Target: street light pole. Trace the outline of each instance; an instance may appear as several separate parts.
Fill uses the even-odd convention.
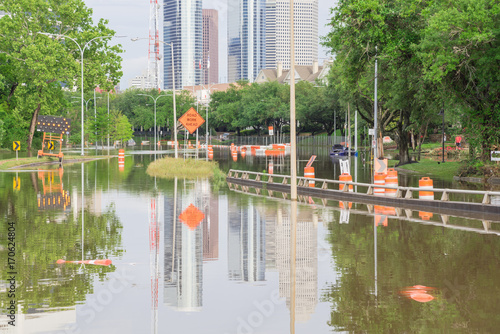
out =
[[[83,49],[80,45],[76,40],[66,35],[60,34],[56,34],[41,32],[36,33],[51,37],[57,36],[58,37],[67,38],[73,41],[78,47],[80,51],[81,59],[81,117],[81,155],[84,156],[84,75],[83,77],[84,71],[84,52],[88,45],[93,41],[97,39],[116,37],[126,37],[124,36],[99,36],[94,38],[85,43]]]
[[[156,156],[157,149],[156,134],[157,130],[156,115],[156,103],[159,98],[163,96],[169,96],[167,95],[160,95],[155,98],[151,95],[145,94],[138,94],[136,95],[143,96],[147,96],[153,99],[154,103],[154,144],[155,150],[154,148],[155,154],[155,158]]]
[[[444,132],[445,126],[445,114],[444,107],[444,103],[443,101],[443,106],[441,110],[438,114],[438,115],[442,115],[442,163],[445,163],[444,153],[445,151],[445,130]]]
[[[157,40],[163,44],[169,45],[171,49],[172,65],[172,82],[173,104],[173,111],[174,125],[173,123],[174,131],[174,138],[175,154],[175,158],[178,158],[177,137],[177,129],[176,108],[176,104],[175,83],[175,72],[174,59],[173,42],[169,43],[163,42],[165,41]],[[141,38],[135,37],[137,38],[132,38],[131,41],[136,41],[142,39],[149,39],[147,38]]]

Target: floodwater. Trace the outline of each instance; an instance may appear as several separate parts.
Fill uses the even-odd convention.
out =
[[[124,168],[119,168],[117,158],[65,165],[63,170],[51,165],[14,172],[0,172],[0,257],[2,271],[0,332],[13,333],[215,333],[430,333],[439,332],[496,333],[500,327],[500,284],[500,230],[497,222],[485,222],[457,217],[447,217],[447,225],[439,214],[411,212],[397,218],[390,208],[375,227],[376,215],[364,204],[313,200],[296,208],[281,197],[257,196],[230,190],[226,184],[214,184],[207,180],[161,180],[150,177],[144,172],[154,157],[150,154],[126,155]],[[215,158],[223,169],[268,170],[270,158],[249,156],[233,161],[230,152],[216,149]],[[313,165],[319,178],[339,178],[339,165],[323,152],[299,152],[299,174],[312,153],[319,155]],[[359,182],[370,182],[370,167],[363,154],[351,162],[352,173]],[[275,174],[289,174],[289,157],[272,159]],[[418,185],[418,175],[401,175],[400,185]],[[435,187],[459,187],[450,180],[435,180]],[[92,265],[60,261],[112,260],[112,264],[97,261]]]

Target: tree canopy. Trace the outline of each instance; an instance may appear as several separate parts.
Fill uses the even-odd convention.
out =
[[[63,105],[64,98],[63,87],[80,89],[81,54],[80,50],[84,50],[84,89],[88,91],[98,86],[108,90],[116,84],[121,76],[121,47],[109,45],[111,37],[104,36],[114,36],[115,32],[106,27],[107,21],[102,19],[94,26],[91,16],[93,11],[86,7],[84,2],[80,0],[59,1],[55,0],[5,0],[0,3],[0,10],[7,13],[0,21],[0,65],[2,69],[0,77],[0,103],[4,105],[2,112],[6,123],[4,127],[13,128],[12,125],[16,124],[16,130],[9,134],[9,139],[27,138],[27,147],[30,152],[35,129],[37,117],[41,114],[57,115]],[[48,33],[54,35],[48,36],[39,33]]]

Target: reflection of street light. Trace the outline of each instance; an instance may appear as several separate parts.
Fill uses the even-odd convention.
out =
[[[438,114],[438,115],[442,115],[442,163],[445,163],[444,155],[445,139],[445,131],[444,133],[445,119],[444,102],[443,103],[443,107],[439,113]]]
[[[177,123],[176,114],[175,81],[175,76],[174,57],[173,42],[169,43],[163,42],[165,41],[157,40],[165,45],[169,45],[171,49],[172,65],[172,90],[173,100],[174,132],[174,140],[175,154],[175,158],[178,158],[177,137]],[[135,41],[142,39],[150,39],[148,38],[139,38],[137,37],[130,40]]]
[[[156,123],[156,103],[159,98],[163,96],[169,96],[167,95],[160,95],[155,98],[151,95],[145,94],[138,94],[136,95],[143,96],[147,96],[152,98],[154,102],[154,136],[155,158],[156,156],[157,147],[156,138],[156,130],[157,132]]]
[[[39,34],[45,35],[49,37],[54,37],[54,36],[71,39],[78,47],[80,51],[81,59],[81,119],[81,132],[82,130],[81,137],[81,155],[84,156],[84,83],[83,79],[84,57],[84,52],[87,46],[93,41],[97,39],[116,37],[126,37],[124,36],[99,36],[92,39],[87,42],[82,48],[78,42],[74,39],[66,35],[60,34],[56,34],[41,32],[36,32]]]

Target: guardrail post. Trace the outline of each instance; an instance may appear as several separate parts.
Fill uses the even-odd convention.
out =
[[[485,193],[482,203],[483,204],[491,204],[491,200],[490,195],[487,191],[487,193]]]
[[[442,195],[441,200],[442,201],[449,201],[449,195],[447,191],[445,190]]]
[[[412,199],[413,197],[413,195],[412,190],[408,189],[406,192],[405,197],[407,199]]]

